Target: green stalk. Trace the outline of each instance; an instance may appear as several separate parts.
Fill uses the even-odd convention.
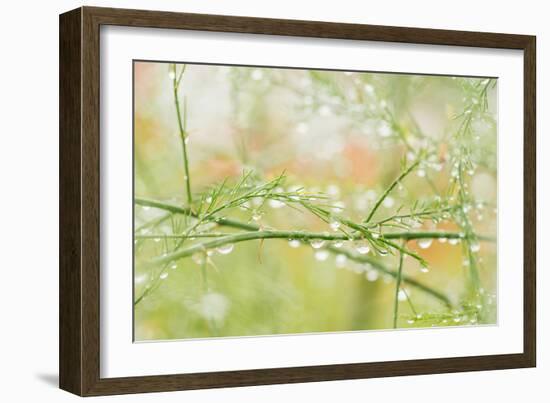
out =
[[[403,260],[404,255],[403,252],[400,252],[399,257],[399,262],[396,279],[396,284],[394,302],[393,326],[394,330],[395,329],[397,328],[398,308],[399,303],[398,298],[398,296],[401,285],[402,278]]]
[[[176,110],[179,132],[181,140],[185,175],[185,181],[187,197],[187,201],[190,206],[192,203],[192,199],[190,175],[186,141],[187,137],[186,127],[187,121],[186,102],[184,97],[184,110],[183,121],[182,119],[178,91],[180,82],[184,71],[185,71],[185,64],[178,78],[176,74],[176,63],[173,66],[173,90]]]
[[[379,207],[392,190],[398,185],[398,183],[408,175],[419,165],[420,161],[418,160],[410,166],[397,177],[385,191],[380,197],[375,204],[368,216],[363,222],[368,223],[372,218],[376,212]]]
[[[192,237],[197,238],[224,238],[235,237],[243,235],[246,238],[251,237],[251,239],[288,239],[307,240],[318,239],[330,241],[337,241],[360,240],[365,238],[361,234],[351,235],[350,236],[340,233],[317,232],[278,230],[270,230],[258,231],[256,227],[252,232],[228,233],[217,233],[193,234]],[[465,239],[465,236],[459,233],[446,231],[420,231],[416,232],[398,232],[385,234],[378,240],[401,239],[406,240],[446,238],[447,239]],[[153,239],[157,238],[178,239],[190,237],[189,235],[173,234],[148,234],[146,235],[135,235],[135,239]],[[484,236],[479,236],[475,238],[477,239],[490,242],[495,240],[490,237]],[[388,243],[388,245],[399,250],[403,248],[393,243]],[[249,228],[254,228],[254,224],[246,224]]]

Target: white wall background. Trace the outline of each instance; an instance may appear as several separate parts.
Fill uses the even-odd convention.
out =
[[[79,1],[34,2],[20,0],[3,3],[0,75],[0,175],[1,206],[0,234],[2,247],[0,262],[0,397],[7,402],[29,401],[52,402],[78,401],[76,397],[57,389],[58,341],[58,240],[58,14],[81,5]],[[544,173],[550,171],[550,158],[544,158],[550,150],[550,140],[541,134],[550,131],[550,117],[545,113],[550,107],[549,77],[544,73],[550,70],[550,27],[544,1],[526,0],[519,2],[461,0],[453,3],[438,1],[368,1],[340,0],[332,2],[285,0],[267,2],[247,0],[178,0],[123,0],[119,1],[92,1],[89,5],[315,20],[533,34],[537,35],[538,57],[538,199],[538,368],[532,369],[302,384],[110,397],[100,400],[111,402],[151,402],[155,401],[230,402],[330,401],[339,400],[354,401],[379,400],[416,402],[515,401],[548,402],[548,389],[544,387],[550,374],[550,353],[547,340],[550,334],[550,317],[546,311],[550,301],[550,275],[543,269],[549,265],[550,255],[543,250],[550,238],[545,224],[549,224],[550,193],[544,182]]]

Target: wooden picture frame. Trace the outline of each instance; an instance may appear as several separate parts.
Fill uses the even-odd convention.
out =
[[[84,7],[60,15],[60,338],[60,388],[78,395],[85,396],[273,384],[472,371],[533,367],[536,361],[536,293],[535,280],[536,258],[536,94],[536,48],[534,36],[366,25],[177,13],[167,12]],[[224,33],[242,33],[440,45],[522,50],[524,63],[524,251],[523,286],[524,304],[523,353],[515,354],[315,366],[116,378],[100,378],[100,281],[99,270],[100,224],[99,119],[100,29],[103,25],[210,31]]]

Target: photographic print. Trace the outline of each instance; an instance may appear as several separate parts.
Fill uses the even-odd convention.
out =
[[[134,134],[134,229],[134,341],[253,336],[464,326],[495,325],[497,320],[497,79],[489,77],[459,77],[396,73],[133,61]]]

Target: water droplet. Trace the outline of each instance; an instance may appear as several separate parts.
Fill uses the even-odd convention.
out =
[[[162,272],[164,273],[160,274],[159,278],[162,280],[166,279],[168,277],[168,273],[166,272]]]
[[[271,208],[276,209],[283,207],[285,204],[285,203],[279,200],[275,199],[269,199],[268,203]]]
[[[421,266],[420,271],[423,273],[427,273],[429,272],[429,268],[426,266]]]
[[[343,254],[338,254],[335,259],[335,263],[337,268],[343,268],[346,266],[347,262],[347,256]]]
[[[357,241],[355,247],[358,253],[363,254],[368,254],[370,251],[370,247],[367,242],[363,241]]]
[[[457,238],[449,238],[448,240],[449,244],[454,246],[455,245],[456,245],[461,241]]]
[[[205,200],[207,204],[208,203],[210,204],[212,201],[212,197],[208,196]]]
[[[173,78],[174,80],[176,76],[174,71],[171,69],[168,74],[169,79],[173,80]]]
[[[407,295],[404,290],[399,290],[398,295],[398,301],[400,301],[402,302],[406,300],[407,299]]]
[[[418,169],[417,174],[418,177],[422,177],[422,178],[426,176],[426,171],[423,169]]]
[[[155,241],[153,242],[158,242],[156,243],[160,242],[161,239],[157,237],[157,238],[152,239]]]
[[[175,264],[173,264],[169,267],[173,270],[177,269],[178,265],[177,267],[177,264],[173,263]]]
[[[432,241],[434,241],[430,238],[423,238],[416,241],[417,244],[420,249],[428,249],[431,245],[432,247]]]
[[[290,239],[289,242],[289,246],[292,248],[298,248],[301,244],[301,242],[299,240],[295,239]]]
[[[344,240],[335,240],[332,244],[333,247],[338,248],[342,247],[344,242],[342,241]]]
[[[254,211],[251,217],[253,221],[259,221],[262,217],[262,212],[258,211]]]
[[[152,208],[150,206],[142,206],[143,211],[148,211]]]
[[[329,225],[333,231],[338,231],[339,227],[340,229],[341,223],[339,221],[333,220],[329,223]]]
[[[240,209],[245,211],[249,209],[250,207],[250,203],[247,201],[243,202],[239,207]]]
[[[322,247],[325,243],[325,241],[321,239],[312,239],[311,241],[310,239],[310,244],[314,249],[318,249]]]
[[[439,237],[438,240],[439,243],[445,243],[447,242],[447,238],[445,237]]]
[[[232,252],[234,248],[234,244],[227,244],[219,246],[217,249],[216,249],[218,253],[225,255],[226,255]]]
[[[328,258],[329,254],[329,252],[325,250],[319,250],[315,252],[314,256],[316,260],[320,261],[324,261]]]
[[[472,242],[470,245],[470,251],[475,253],[479,252],[481,247],[479,242]]]
[[[341,213],[345,207],[345,203],[341,201],[337,201],[332,204],[332,211],[335,213]]]
[[[379,276],[379,274],[377,270],[371,269],[372,270],[367,270],[366,275],[366,279],[371,282],[374,282],[378,280]]]
[[[389,250],[383,249],[379,249],[378,252],[379,255],[382,256],[387,256],[389,252],[387,251]]]
[[[410,324],[414,324],[415,321],[412,319],[410,319],[406,321],[408,322],[406,323]]]
[[[454,317],[453,320],[456,324],[457,323],[461,321],[461,318],[459,317]]]
[[[417,244],[421,249],[425,249],[429,248],[432,244],[432,241],[434,241],[430,238],[423,238],[417,240]]]

